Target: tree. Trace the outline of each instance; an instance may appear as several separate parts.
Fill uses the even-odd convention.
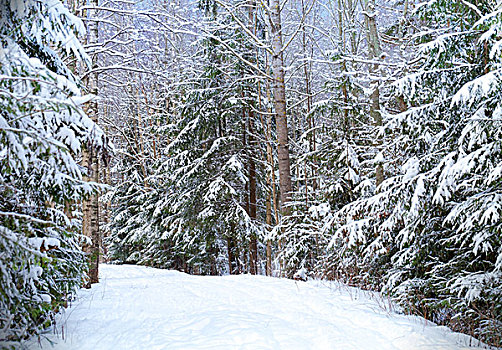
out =
[[[116,193],[128,199],[129,206],[120,206],[112,224],[113,250],[132,245],[134,249],[128,249],[127,261],[177,268],[195,273],[213,274],[227,272],[258,271],[257,261],[258,245],[252,242],[261,236],[261,229],[252,216],[258,216],[256,201],[260,186],[256,181],[256,173],[260,168],[253,163],[257,153],[254,130],[259,130],[253,112],[256,104],[252,89],[253,75],[249,73],[249,69],[233,56],[228,54],[229,47],[236,52],[246,55],[249,49],[241,33],[235,28],[228,28],[232,21],[232,16],[215,15],[210,7],[201,6],[206,15],[199,19],[198,26],[203,35],[191,46],[197,49],[198,58],[191,52],[187,55],[182,80],[188,83],[170,82],[168,98],[170,107],[169,117],[162,122],[169,124],[164,133],[158,133],[163,140],[151,173],[146,176],[149,185],[140,196],[130,196],[139,186],[130,187],[133,177],[128,174],[128,178]]]
[[[89,62],[89,58],[75,36],[84,32],[84,25],[58,1],[1,2],[0,7],[0,145],[0,310],[1,341],[19,340],[37,332],[51,323],[58,308],[65,305],[73,290],[81,286],[85,273],[85,256],[81,250],[80,222],[73,219],[74,203],[90,195],[99,188],[98,184],[85,182],[77,161],[83,145],[91,144],[101,152],[106,145],[104,134],[83,112],[81,105],[90,98],[81,95],[79,81],[64,62],[72,58]]]
[[[365,18],[367,42],[369,57],[370,60],[378,61],[382,59],[382,50],[376,22],[375,3],[373,0],[365,0]],[[380,104],[380,89],[378,81],[372,81],[371,84],[372,91],[370,97],[370,114],[374,120],[374,122],[378,127],[382,127],[382,118]],[[376,185],[377,187],[383,182],[384,178],[382,160],[379,160],[376,165],[375,171]],[[370,65],[369,72],[371,74],[375,74],[378,69],[380,68],[378,64]]]
[[[82,203],[83,211],[83,234],[90,238],[90,244],[87,248],[89,255],[89,280],[85,287],[90,288],[91,283],[99,283],[99,267],[101,252],[101,235],[100,231],[99,198],[98,193],[94,193]],[[98,56],[96,52],[98,47],[98,16],[97,12],[98,4],[98,0],[92,0],[90,3],[90,8],[83,11],[86,15],[87,38],[86,43],[92,50],[91,57],[91,62],[89,71],[85,73],[83,80],[88,92],[96,96],[98,95]],[[84,150],[82,163],[87,169],[87,180],[96,183],[100,182],[100,170],[98,154],[97,150],[93,148],[93,144],[88,144]],[[97,99],[93,99],[86,104],[85,111],[94,123],[98,123],[98,114],[99,112]]]
[[[281,210],[282,214],[286,216],[289,214],[288,203],[291,199],[292,186],[291,179],[291,171],[287,117],[287,112],[284,69],[282,29],[281,14],[281,5],[279,0],[271,0],[270,4],[268,21],[272,44],[271,64],[273,75],[272,86],[274,102],[274,107],[276,115],[276,126],[277,130],[279,178],[280,188]]]
[[[415,71],[395,83],[395,95],[402,98],[408,109],[400,114],[387,116],[389,125],[401,136],[397,141],[405,151],[401,173],[382,181],[380,194],[356,200],[336,213],[333,219],[336,231],[331,244],[348,255],[362,257],[361,263],[365,266],[376,287],[384,286],[413,313],[420,310],[436,322],[450,325],[455,329],[474,334],[494,345],[500,341],[500,270],[500,182],[500,134],[499,117],[500,105],[499,54],[500,12],[494,4],[485,3],[471,6],[463,1],[450,2],[437,0],[422,5],[418,10],[421,20],[429,26],[419,37],[420,43]]]

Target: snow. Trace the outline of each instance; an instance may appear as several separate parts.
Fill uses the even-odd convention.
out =
[[[35,249],[40,250],[42,246],[45,250],[51,249],[49,248],[55,247],[59,248],[60,246],[60,241],[56,238],[46,237],[44,238],[35,237],[27,239],[29,242]]]
[[[385,162],[385,158],[382,152],[379,152],[376,156],[373,161],[376,164],[383,164]]]
[[[33,300],[40,302],[50,303],[52,299],[50,295],[46,294],[38,294],[40,295],[35,295],[33,296]]]
[[[412,179],[417,175],[419,174],[419,161],[417,157],[411,157],[402,167],[403,172],[405,173],[403,177],[403,181],[408,181]]]
[[[319,219],[324,217],[329,214],[331,210],[330,205],[329,203],[322,203],[320,204],[311,206],[308,210],[310,215],[315,219]]]
[[[306,281],[307,279],[307,270],[304,268],[302,268],[296,272],[293,277],[293,279],[298,280]]]
[[[72,306],[60,315],[56,326],[41,339],[42,349],[184,349],[345,349],[432,349],[437,350],[474,349],[466,345],[471,338],[434,325],[421,318],[399,315],[389,310],[389,303],[375,294],[329,282],[312,281],[304,282],[250,275],[216,277],[188,275],[180,272],[129,265],[100,265],[101,282],[88,290],[81,290]],[[34,339],[26,344],[28,349],[39,349],[39,345]]]

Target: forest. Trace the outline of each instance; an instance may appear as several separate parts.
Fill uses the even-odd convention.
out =
[[[69,304],[75,291],[99,282],[99,263],[144,265],[199,275],[253,274],[280,278],[332,280],[389,296],[407,314],[417,315],[493,346],[502,346],[502,0],[0,0],[0,341],[13,342],[35,336],[53,323],[55,315]]]

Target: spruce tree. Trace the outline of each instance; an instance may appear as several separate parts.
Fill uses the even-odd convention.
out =
[[[86,260],[81,248],[82,241],[75,203],[98,189],[98,183],[85,183],[77,160],[83,145],[93,144],[98,150],[103,150],[105,143],[104,133],[82,112],[81,104],[89,99],[81,95],[79,82],[65,63],[70,59],[90,61],[75,35],[84,33],[83,24],[58,1],[1,1],[0,6],[0,251],[0,317],[1,341],[20,340],[51,324],[55,312],[71,298],[72,291],[81,286],[85,274]]]
[[[473,334],[490,343],[497,344],[500,331],[501,246],[500,203],[501,174],[500,93],[500,8],[485,1],[475,6],[469,6],[463,1],[436,1],[425,2],[417,11],[417,18],[430,26],[419,37],[417,63],[412,72],[395,83],[395,95],[405,103],[406,111],[396,115],[387,115],[387,129],[398,137],[392,142],[401,148],[404,156],[401,173],[385,180],[372,197],[359,199],[342,208],[332,218],[336,229],[330,245],[348,256],[361,257],[361,263],[374,281],[373,286],[384,286],[411,312],[421,312],[436,322],[450,325],[455,329]]]

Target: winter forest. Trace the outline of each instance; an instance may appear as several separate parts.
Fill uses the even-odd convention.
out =
[[[0,0],[0,341],[11,343],[37,335],[52,324],[56,314],[69,305],[75,290],[97,283],[100,263],[142,265],[200,275],[263,275],[281,278],[332,280],[390,297],[405,314],[417,315],[493,346],[502,346],[502,1],[493,0]]]

